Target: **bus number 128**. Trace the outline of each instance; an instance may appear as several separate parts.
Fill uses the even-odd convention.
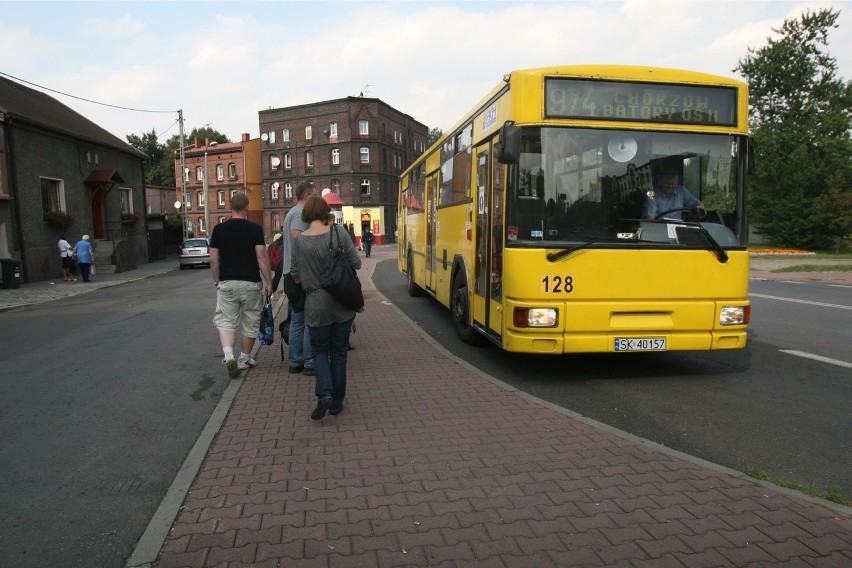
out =
[[[568,275],[562,276],[546,275],[541,280],[543,293],[551,294],[569,293],[573,292],[573,277]]]

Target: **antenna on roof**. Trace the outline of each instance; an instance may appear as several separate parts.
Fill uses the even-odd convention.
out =
[[[362,96],[369,96],[369,87],[373,86],[375,85],[370,84],[366,84],[362,93]]]

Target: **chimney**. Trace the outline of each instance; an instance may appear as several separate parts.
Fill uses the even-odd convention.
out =
[[[195,137],[194,138],[194,147],[196,148],[200,148],[200,140],[198,136],[197,136]]]
[[[243,142],[248,142],[250,139],[250,134],[248,133],[242,133],[241,140]]]

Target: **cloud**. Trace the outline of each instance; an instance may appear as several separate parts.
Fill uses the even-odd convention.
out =
[[[83,38],[96,41],[107,41],[126,40],[130,37],[144,33],[148,30],[148,25],[143,21],[128,15],[113,19],[94,18],[85,21],[79,35]]]
[[[733,2],[628,0],[623,2],[600,1],[566,2],[208,2],[201,13],[196,2],[167,2],[101,4],[58,2],[47,17],[35,2],[16,4],[15,14],[0,14],[0,51],[17,54],[3,71],[56,89],[116,105],[155,110],[183,108],[187,130],[208,123],[234,140],[243,132],[258,136],[258,111],[358,95],[363,90],[430,127],[449,128],[512,69],[577,64],[630,64],[683,68],[728,76],[749,47],[758,48],[784,19],[837,2]],[[173,116],[120,111],[59,99],[119,136],[168,128]],[[829,50],[838,60],[841,77],[852,77],[852,11],[841,11],[840,28],[831,32]],[[96,40],[110,39],[109,49]]]

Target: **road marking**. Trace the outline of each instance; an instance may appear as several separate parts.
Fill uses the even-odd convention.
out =
[[[847,368],[852,368],[852,363],[821,356],[805,352],[794,350],[783,350],[782,348],[781,352],[826,363]]]
[[[750,293],[749,296],[760,298],[806,304],[825,307],[835,308],[839,309],[852,310],[852,306],[841,305],[819,302],[796,299],[790,298],[759,294]]]

